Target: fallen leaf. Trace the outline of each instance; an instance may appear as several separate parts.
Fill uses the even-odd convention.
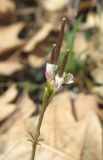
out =
[[[63,93],[65,94],[61,94],[55,97],[51,104],[49,105],[45,114],[44,120],[43,121],[42,130],[44,133],[44,135],[45,139],[51,143],[51,145],[54,145],[56,142],[57,140],[57,143],[62,143],[61,139],[57,139],[59,138],[54,136],[61,134],[60,132],[61,130],[61,132],[65,130],[66,133],[66,129],[68,132],[68,130],[69,122],[71,124],[75,122],[75,121],[72,115],[71,104],[70,99],[68,93]],[[60,130],[55,128],[60,127]],[[68,123],[64,123],[64,121],[67,122],[68,122]],[[46,132],[43,131],[47,130],[46,131]],[[56,130],[55,131],[55,132],[52,131]],[[65,113],[65,117],[64,115]],[[51,135],[51,139],[50,137]],[[58,142],[59,141],[61,142]]]
[[[94,86],[92,90],[93,92],[94,93],[95,93],[101,97],[102,99],[103,97],[103,86],[95,86],[95,88]]]
[[[14,104],[2,104],[0,101],[0,122],[4,120],[5,118],[6,120],[8,116],[9,117],[16,109],[16,105]]]
[[[30,98],[27,92],[24,92],[20,98],[18,99],[17,103],[18,109],[19,107],[20,113],[23,115],[21,117],[25,119],[30,116],[31,116],[31,115],[36,109],[36,105]]]
[[[99,84],[103,84],[103,68],[98,68],[94,69],[91,73],[91,75],[96,83]]]
[[[28,119],[31,115],[36,109],[36,106],[34,102],[30,99],[29,95],[25,92],[22,96],[20,96],[16,103],[16,112],[9,117],[8,118],[6,122],[5,120],[5,124],[4,122],[0,129],[0,133],[4,133],[9,130],[9,129],[13,127],[14,124],[18,121],[25,121],[25,127],[30,125],[27,125],[28,124],[28,120],[30,119]],[[35,124],[35,120],[33,121],[31,125],[34,124]]]
[[[103,115],[103,111],[102,113],[101,110],[98,106],[98,101],[96,97],[96,96],[88,94],[87,95],[82,93],[81,94],[80,93],[74,102],[75,109],[77,116],[79,120],[83,118],[83,116],[84,118],[86,114],[91,111],[95,112],[101,119]]]
[[[8,53],[8,52],[18,48],[24,45],[25,41],[20,39],[20,38],[17,37],[20,31],[25,27],[25,23],[24,22],[20,22],[20,23],[13,24],[5,27],[0,27],[0,55],[2,55]]]
[[[60,10],[67,6],[68,2],[68,0],[62,0],[64,1],[56,0],[57,1],[53,0],[42,0],[44,1],[40,0],[41,3],[44,9],[48,10],[46,11],[51,11],[52,12]]]
[[[5,61],[3,62],[4,61],[0,62],[0,75],[3,75],[8,76],[14,73],[15,72],[23,69],[23,65],[22,64],[18,62],[13,62]]]
[[[4,94],[0,96],[0,103],[2,104],[6,104],[12,102],[16,97],[18,93],[16,86],[17,85],[13,85],[9,87]]]
[[[31,143],[26,140],[30,138],[30,136],[28,132],[29,130],[28,125],[28,121],[32,127],[35,123],[35,119],[34,116],[31,124],[31,122],[32,116],[30,119],[31,114],[34,110],[35,112],[36,107],[35,103],[32,101],[26,92],[24,92],[17,102],[17,111],[15,117],[10,117],[12,118],[8,120],[11,120],[13,122],[11,126],[9,126],[9,129],[7,133],[5,134],[0,135],[1,136],[0,143],[0,159],[7,157],[7,159],[14,157],[15,160],[19,158],[19,159],[23,157],[25,152],[25,158],[31,159],[30,158]],[[1,149],[4,147],[4,150]],[[29,156],[28,158],[28,154],[29,152]],[[8,153],[9,151],[10,155]],[[37,117],[36,118],[37,120]]]
[[[28,132],[26,127],[25,122],[22,118],[22,121],[19,116],[19,118],[16,122],[15,120],[12,126],[9,130],[7,134],[4,134],[0,135],[2,140],[0,142],[0,159],[5,159],[5,157],[9,160],[10,157],[12,160],[12,155],[15,160],[17,159],[21,159],[21,157],[26,155],[26,157],[24,157],[29,159],[31,158],[27,156],[28,152],[28,150],[29,150],[30,153],[31,143],[28,143],[27,138]],[[10,154],[10,155],[8,154],[9,152]],[[30,149],[26,149],[28,148]],[[2,149],[3,148],[5,149]]]
[[[88,125],[85,137],[84,146],[84,147],[81,158],[83,160],[102,160],[103,158],[103,146],[102,144],[103,140],[102,131],[103,133],[102,128],[100,122],[98,118],[95,113],[91,112],[90,113],[89,112],[85,118],[85,122],[86,121]]]
[[[0,3],[0,14],[7,14],[9,12],[13,12],[16,8],[15,3],[11,0],[1,0]]]
[[[50,105],[51,106],[48,106],[43,122],[41,130],[42,134],[42,138],[43,136],[45,140],[45,143],[57,149],[59,150],[57,151],[61,151],[67,155],[68,155],[68,160],[69,158],[79,160],[81,153],[82,147],[83,149],[83,144],[86,128],[86,123],[81,122],[77,123],[75,121],[73,117],[71,107],[72,107],[71,104],[68,93],[63,93],[65,94],[58,95]],[[59,154],[51,153],[53,154],[49,155],[49,159],[51,156],[51,159],[63,159]],[[37,156],[37,159],[41,159],[39,157],[39,152],[44,159],[46,158],[46,155],[43,156],[42,153],[44,151],[39,151]],[[65,159],[67,159],[67,158],[63,158]],[[79,149],[78,147],[79,145]]]
[[[93,43],[89,44],[90,45],[89,49],[89,53],[88,51],[90,58],[91,56],[91,59],[95,62],[97,67],[99,68],[103,68],[103,53],[102,55],[103,44],[102,46],[103,42],[102,38],[98,39],[100,40],[99,43],[99,51],[97,47],[97,50],[95,49]],[[96,38],[95,39],[96,41]],[[100,50],[100,48],[101,48],[101,49]]]
[[[103,16],[103,12],[102,12],[98,15],[99,14],[90,13],[87,15],[87,19],[86,23],[80,25],[80,28],[83,29],[88,29],[94,27],[99,27],[99,28],[102,34],[103,32],[103,20],[102,22]]]
[[[41,142],[41,146],[37,146],[36,156],[35,159],[38,160],[53,160],[69,160],[67,159],[74,160],[86,160],[84,159],[93,160],[101,160],[102,154],[102,129],[99,121],[98,118],[95,113],[88,113],[85,118],[79,121],[75,121],[72,112],[69,95],[67,92],[58,95],[54,98],[52,102],[48,107],[43,120],[41,131],[41,136],[45,139],[44,142]],[[37,118],[33,117],[31,118],[27,116],[24,117],[26,118],[22,118],[22,114],[21,113],[21,118],[15,123],[6,135],[3,134],[1,137],[0,142],[2,142],[2,147],[5,143],[5,149],[1,152],[0,157],[0,158],[4,159],[5,158],[8,160],[14,160],[30,159],[31,153],[31,143],[27,142],[26,140],[28,136],[27,133],[28,124],[26,123],[29,123],[29,125],[33,131],[36,126],[35,119],[37,123]],[[21,107],[25,109],[26,105],[22,105],[23,103],[22,102]],[[25,97],[25,101],[26,103],[26,99]]]
[[[53,28],[53,24],[51,23],[47,23],[35,34],[23,48],[23,51],[26,52],[30,52],[34,49],[37,44],[46,38],[52,29]]]
[[[42,153],[47,151],[41,150],[39,150],[37,155],[37,159],[40,159],[40,154],[43,159],[46,159],[46,156],[48,155],[49,159],[70,159],[81,160],[88,159],[95,160],[101,160],[102,158],[102,130],[100,122],[98,118],[95,113],[87,113],[86,117],[84,121],[82,120],[78,122],[75,122],[72,118],[71,114],[70,113],[69,103],[67,101],[63,102],[64,98],[66,101],[67,96],[66,94],[60,94],[56,100],[55,98],[54,105],[52,102],[48,109],[45,115],[44,120],[42,126],[42,130],[43,136],[45,139],[46,143],[58,150],[59,151],[55,154],[49,154],[51,155],[45,154],[45,155]],[[65,154],[64,158],[59,155],[60,151]],[[61,104],[64,104],[62,108]],[[66,98],[65,98],[61,96],[65,96]],[[60,104],[60,105],[57,104],[61,103]],[[68,158],[67,157],[68,154]]]
[[[96,7],[97,3],[95,0],[90,0],[92,1],[87,0],[85,1],[80,1],[80,9],[83,10],[90,9]]]
[[[31,67],[35,68],[39,68],[45,64],[47,57],[43,58],[45,57],[41,57],[34,55],[29,55],[28,58],[28,62]]]

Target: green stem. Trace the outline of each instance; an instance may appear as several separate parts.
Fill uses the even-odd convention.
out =
[[[49,94],[48,90],[45,90],[43,101],[43,102],[40,114],[37,126],[34,139],[32,149],[32,153],[31,160],[34,160],[35,158],[36,147],[38,142],[38,139],[40,135],[40,130],[44,115],[46,109],[48,105],[49,95]]]
[[[32,153],[31,160],[34,160],[35,156],[36,144],[34,149],[34,144],[32,147]]]
[[[32,148],[32,155],[31,160],[34,160],[35,156],[36,148],[38,141],[38,139],[40,135],[40,130],[43,118],[45,111],[47,106],[44,106],[41,111],[40,114],[39,121],[38,119],[38,124],[36,129],[34,142]]]

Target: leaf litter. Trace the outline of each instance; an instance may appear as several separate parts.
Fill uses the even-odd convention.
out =
[[[36,127],[42,100],[42,95],[45,82],[45,77],[44,72],[45,64],[48,60],[49,54],[45,52],[45,46],[49,53],[51,49],[50,46],[57,41],[60,21],[61,17],[66,16],[68,18],[72,17],[67,25],[66,32],[72,38],[64,40],[64,49],[66,45],[71,47],[70,61],[76,62],[67,66],[67,71],[70,70],[75,74],[75,78],[79,81],[69,88],[69,92],[64,85],[64,92],[57,95],[49,106],[45,115],[41,131],[41,137],[45,141],[40,142],[41,146],[37,146],[36,160],[43,159],[66,160],[70,159],[77,160],[102,160],[103,158],[102,152],[103,148],[102,142],[103,140],[103,101],[102,86],[103,82],[102,73],[102,63],[103,59],[102,54],[103,49],[102,40],[102,20],[103,14],[101,10],[98,12],[92,13],[88,10],[95,8],[97,4],[92,0],[90,3],[82,1],[76,10],[74,12],[75,5],[79,5],[65,0],[57,5],[53,1],[52,6],[50,1],[38,2],[31,1],[31,5],[26,1],[19,1],[5,0],[0,2],[0,13],[0,24],[1,22],[0,31],[0,160],[15,160],[30,159],[31,144],[27,140],[29,136],[28,131],[33,131],[33,126]],[[85,17],[83,21],[77,26],[72,30],[75,19],[78,12],[83,13]],[[36,79],[39,72],[42,76],[37,81]],[[3,22],[4,17],[8,24],[8,25]],[[32,83],[36,86],[31,89]],[[67,8],[71,8],[73,9],[69,12]],[[27,84],[30,84],[27,91]],[[22,12],[21,13],[19,7],[21,7]],[[75,117],[74,112],[76,114],[77,120]],[[70,96],[75,93],[75,96]],[[8,15],[10,18],[6,19]],[[35,10],[32,10],[34,6]]]

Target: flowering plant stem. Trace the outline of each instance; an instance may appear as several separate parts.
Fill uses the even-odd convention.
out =
[[[35,136],[32,135],[32,132],[31,134],[33,146],[32,144],[32,151],[31,160],[34,160],[35,158],[36,147],[38,143],[40,134],[40,130],[44,115],[46,109],[51,100],[52,97],[54,93],[53,90],[52,90],[49,88],[47,87],[49,86],[45,87],[44,98],[43,99],[42,108],[41,109],[39,118],[37,126],[35,133]]]
[[[69,50],[67,49],[66,53],[65,53],[63,61],[60,68],[56,64],[56,63],[58,59],[62,42],[64,33],[64,30],[66,18],[63,18],[62,20],[62,24],[59,38],[56,46],[54,43],[53,48],[53,50],[51,54],[51,56],[50,63],[47,63],[46,67],[46,71],[45,73],[47,81],[47,85],[46,85],[44,94],[43,101],[42,105],[38,122],[36,130],[34,136],[30,131],[31,140],[30,140],[32,143],[32,153],[31,160],[35,160],[35,154],[37,145],[40,140],[39,138],[40,134],[40,131],[44,115],[45,112],[47,107],[50,103],[57,92],[61,89],[63,84],[69,84],[73,82],[73,75],[69,73],[66,73],[64,72],[68,56],[68,54]]]
[[[43,118],[46,107],[45,105],[41,111],[38,123],[35,134],[34,142],[32,148],[32,155],[31,160],[34,160],[35,156],[36,147],[38,142],[38,139],[40,135],[40,130]]]
[[[40,135],[40,130],[43,118],[46,107],[45,105],[41,111],[38,123],[35,134],[34,142],[32,148],[32,155],[31,160],[34,160],[35,156],[36,147],[38,142],[38,139]]]

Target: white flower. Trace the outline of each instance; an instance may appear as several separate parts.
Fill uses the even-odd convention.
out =
[[[58,73],[55,77],[54,84],[56,90],[59,90],[63,84],[64,82],[64,77],[59,77]]]
[[[64,84],[69,84],[73,83],[73,75],[69,73],[65,73],[64,71],[63,75],[64,79]]]
[[[69,84],[73,83],[73,75],[69,73],[66,73],[64,72],[62,77],[61,78],[58,74],[55,76],[54,85],[55,89],[57,90],[61,89],[62,85],[65,84]]]
[[[58,68],[58,65],[47,63],[46,68],[45,77],[46,75],[47,80],[49,80],[53,86],[56,91],[57,91],[61,89],[63,84],[69,84],[73,83],[73,75],[69,73],[66,73],[64,72],[61,78],[59,75],[60,74],[55,74],[55,72]]]
[[[53,80],[55,76],[55,72],[58,68],[58,65],[47,63],[46,68],[45,77],[46,75],[47,80]]]

